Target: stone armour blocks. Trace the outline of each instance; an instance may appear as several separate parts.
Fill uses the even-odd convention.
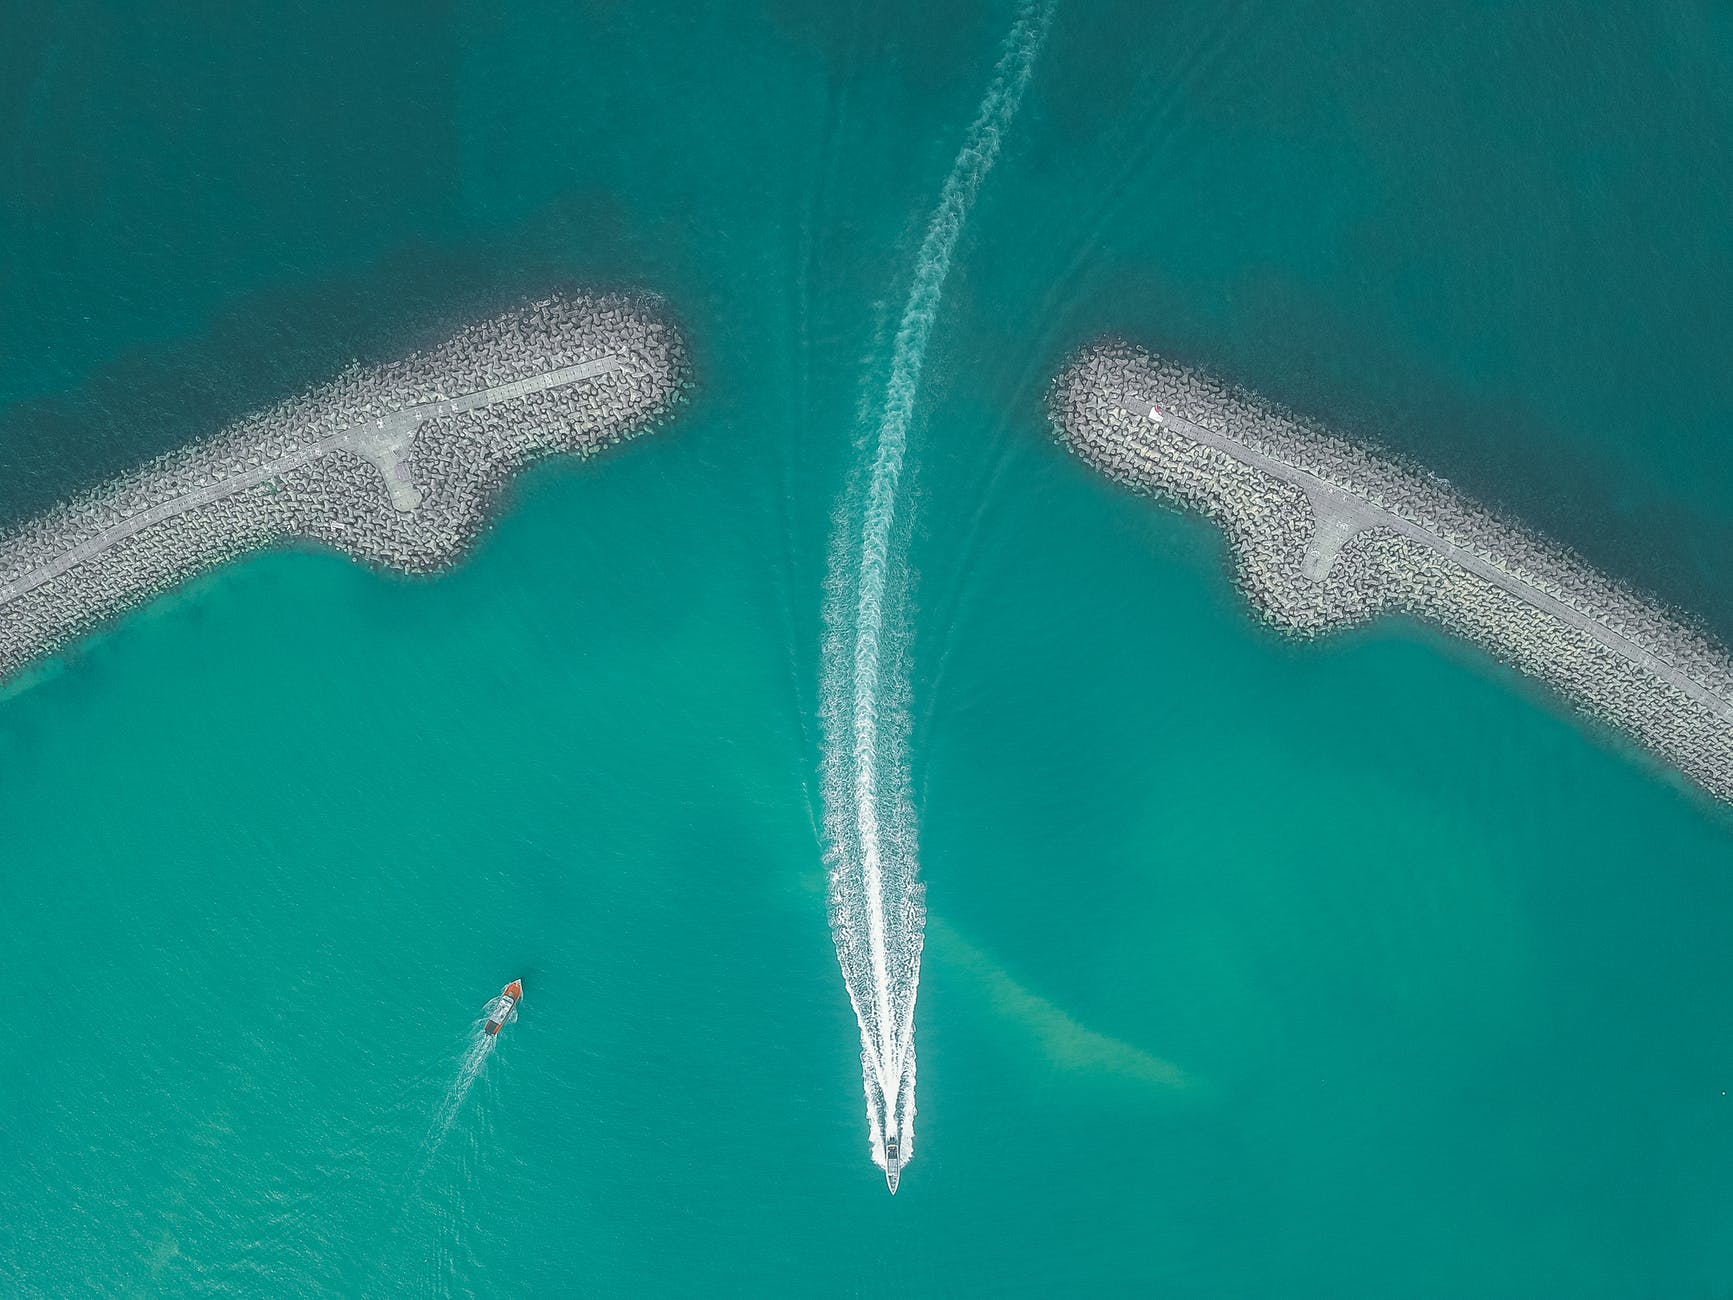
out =
[[[1247,393],[1118,341],[1107,341],[1077,356],[1053,383],[1049,408],[1058,436],[1069,449],[1115,482],[1202,511],[1224,528],[1232,544],[1238,585],[1264,619],[1290,634],[1307,638],[1394,611],[1425,619],[1477,643],[1497,658],[1558,691],[1572,706],[1627,735],[1720,800],[1733,802],[1733,661],[1723,649],[1654,602],[1629,592],[1561,550],[1460,497],[1440,480],[1369,453]],[[1149,415],[1154,405],[1167,417],[1159,423]]]
[[[645,431],[665,417],[686,386],[687,364],[680,336],[648,299],[555,297],[468,327],[435,348],[389,364],[349,370],[327,384],[247,418],[205,442],[171,454],[71,501],[0,540],[0,678],[192,575],[251,549],[298,540],[326,544],[366,563],[409,573],[432,573],[456,563],[483,528],[502,483],[530,461],[553,454],[589,455]]]

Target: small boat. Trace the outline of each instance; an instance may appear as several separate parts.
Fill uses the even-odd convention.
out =
[[[516,1009],[523,996],[522,981],[514,979],[503,988],[501,993],[490,1008],[485,1028],[488,1035],[497,1035],[500,1029],[511,1020],[516,1018]]]
[[[901,1157],[899,1139],[893,1135],[887,1139],[885,1145],[886,1162],[884,1166],[887,1184],[891,1195],[895,1195],[900,1179],[900,1172],[904,1162]]]

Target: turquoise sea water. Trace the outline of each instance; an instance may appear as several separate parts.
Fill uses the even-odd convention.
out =
[[[1296,648],[1251,621],[1206,524],[1110,491],[1051,446],[1041,389],[1069,349],[1116,328],[1412,456],[1733,636],[1729,338],[1733,27],[1710,5],[1440,6],[1062,5],[1025,100],[957,247],[912,434],[913,773],[930,918],[918,1013],[921,1148],[893,1201],[867,1158],[856,1033],[827,929],[819,838],[820,615],[836,505],[857,466],[924,228],[1013,16],[1010,4],[807,5],[304,6],[281,14],[12,5],[0,30],[0,509],[8,518],[330,372],[552,284],[642,285],[665,294],[690,333],[701,387],[674,427],[593,463],[532,472],[470,563],[432,583],[377,576],[321,553],[260,555],[163,598],[0,699],[0,977],[15,1010],[0,1062],[0,1286],[10,1293],[634,1294],[1723,1295],[1733,1288],[1733,821],[1470,649],[1402,624]],[[528,996],[440,1138],[475,1016],[513,974]]]

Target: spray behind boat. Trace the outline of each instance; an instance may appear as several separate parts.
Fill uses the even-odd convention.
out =
[[[436,1110],[425,1146],[428,1162],[438,1152],[471,1089],[479,1077],[496,1043],[499,1030],[516,1019],[523,994],[522,979],[513,979],[484,1009],[484,1020],[472,1024],[470,1040],[455,1076]]]

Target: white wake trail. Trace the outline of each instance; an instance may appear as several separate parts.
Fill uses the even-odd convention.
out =
[[[474,1177],[473,1164],[479,1148],[474,1131],[460,1147],[456,1165],[434,1178],[435,1165],[475,1085],[483,1078],[498,1038],[486,1032],[486,1025],[502,999],[489,999],[480,1016],[471,1023],[457,1066],[436,1106],[414,1162],[404,1173],[401,1202],[391,1227],[381,1234],[366,1278],[354,1291],[358,1294],[384,1294],[403,1289],[387,1287],[385,1276],[400,1278],[405,1260],[417,1260],[425,1273],[421,1289],[431,1294],[455,1294],[462,1226],[470,1220],[464,1203]]]
[[[1055,0],[1024,0],[995,65],[993,79],[946,180],[916,257],[909,295],[898,326],[875,432],[870,472],[851,491],[840,514],[828,588],[822,696],[825,739],[824,803],[830,874],[830,918],[838,956],[860,1028],[872,1154],[895,1192],[899,1171],[913,1153],[914,1080],[913,1016],[925,926],[908,759],[907,597],[910,578],[898,544],[908,527],[898,510],[909,433],[931,333],[962,229],[981,183],[998,156],[1002,135],[1017,110],[1051,19]]]
[[[436,1110],[423,1146],[424,1156],[423,1172],[438,1153],[473,1087],[480,1077],[498,1039],[485,1031],[487,1020],[501,999],[490,1000],[480,1017],[471,1026],[469,1042],[464,1055]]]

